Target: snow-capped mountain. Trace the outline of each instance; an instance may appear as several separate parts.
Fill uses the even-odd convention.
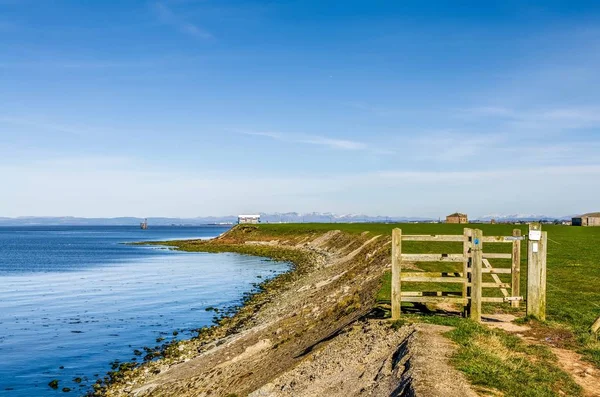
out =
[[[573,216],[553,216],[538,214],[490,214],[477,218],[477,220],[486,221],[490,221],[493,219],[497,221],[503,222],[520,221],[537,221],[542,220],[546,221],[561,220],[570,220]]]

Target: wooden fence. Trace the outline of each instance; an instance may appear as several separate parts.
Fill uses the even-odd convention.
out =
[[[481,320],[481,307],[484,302],[509,303],[514,307],[519,307],[519,303],[522,299],[520,286],[521,241],[525,239],[519,229],[515,229],[512,236],[484,236],[482,230],[466,228],[463,235],[403,235],[401,229],[394,229],[392,233],[392,284],[391,289],[392,319],[399,319],[401,310],[401,302],[434,303],[450,302],[464,305],[464,314],[477,321]],[[546,234],[536,232],[542,228],[537,225],[532,225],[533,235],[530,230],[528,265],[528,297],[527,304],[528,312],[541,319],[545,318],[545,282]],[[462,253],[419,254],[405,253],[402,248],[402,241],[437,242],[449,242],[462,243],[463,247]],[[449,262],[462,263],[462,272],[402,272],[402,263],[428,262]],[[402,282],[419,283],[454,283],[462,285],[462,293],[454,291],[402,291]],[[503,244],[512,244],[511,253],[497,253],[484,251],[484,243]],[[491,262],[497,260],[511,260],[511,267],[494,267]],[[490,289],[498,289],[502,297],[484,296],[483,292]],[[511,274],[510,282],[501,280],[500,274]],[[483,282],[483,274],[489,274],[493,282]]]

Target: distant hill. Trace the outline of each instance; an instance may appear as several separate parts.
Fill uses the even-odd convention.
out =
[[[340,215],[331,213],[319,213],[315,212],[303,214],[294,212],[286,213],[261,213],[261,223],[324,223],[328,222],[341,223],[380,222],[407,222],[430,221],[433,219],[421,217],[394,217],[359,215],[353,214]],[[129,217],[102,218],[62,217],[20,217],[14,218],[0,217],[0,226],[33,226],[37,225],[44,226],[64,225],[79,226],[103,225],[108,226],[139,225],[145,218]],[[149,225],[163,225],[194,226],[210,224],[237,224],[237,214],[227,216],[216,216],[189,218],[147,217]]]
[[[566,216],[550,216],[546,215],[526,214],[512,214],[508,215],[496,214],[491,214],[479,218],[476,220],[487,222],[492,220],[496,220],[498,222],[518,222],[516,221],[525,222],[542,221],[567,220],[571,220],[572,215]]]

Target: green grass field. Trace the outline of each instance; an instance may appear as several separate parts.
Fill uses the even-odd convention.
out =
[[[589,329],[594,320],[600,316],[600,228],[590,228],[549,225],[544,225],[543,230],[547,231],[549,236],[547,279],[547,322],[551,324],[567,326],[575,334],[579,350],[600,368],[600,347],[590,334]],[[401,228],[404,234],[462,234],[465,225],[443,224],[261,224],[260,228],[272,235],[291,235],[302,233],[321,232],[331,230],[340,230],[351,233],[361,233],[367,231],[373,234],[391,234],[391,230],[396,227]],[[403,242],[403,252],[420,253],[462,253],[461,243],[441,243]],[[528,229],[527,225],[485,224],[469,224],[468,227],[481,229],[485,235],[511,235],[514,228],[519,228],[525,236]],[[425,263],[419,265],[424,271],[459,271],[461,265],[449,263]],[[522,295],[526,296],[526,243],[522,243]],[[510,244],[496,244],[492,247],[486,244],[484,251],[503,252],[510,252]],[[384,279],[378,299],[389,301],[389,277]],[[404,285],[402,290],[432,290],[432,285]],[[510,261],[492,260],[494,267],[510,267]],[[459,285],[443,285],[444,290],[460,290]],[[500,296],[497,290],[485,291],[486,296]],[[503,275],[505,281],[507,276]]]

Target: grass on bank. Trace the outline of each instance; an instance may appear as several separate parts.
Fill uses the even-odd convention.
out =
[[[482,392],[493,390],[500,392],[504,397],[548,397],[561,395],[574,397],[582,395],[581,387],[566,373],[559,368],[556,357],[547,347],[540,345],[530,345],[504,331],[491,329],[467,319],[451,317],[406,314],[401,322],[424,322],[455,327],[445,335],[460,346],[451,363],[465,374],[471,383]]]

